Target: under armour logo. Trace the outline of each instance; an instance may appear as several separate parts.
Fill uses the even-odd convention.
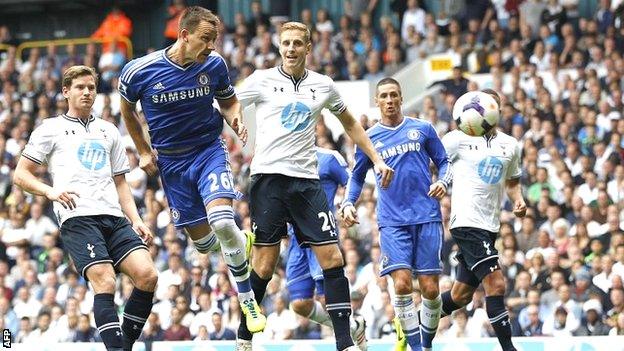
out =
[[[315,100],[316,96],[315,98],[315,94],[316,90],[315,89],[311,89],[310,87],[310,91],[312,92],[312,99]]]
[[[102,133],[105,139],[107,138],[107,136],[104,129],[100,129],[100,130]]]
[[[122,336],[122,335],[121,331],[116,331],[116,335],[118,336]]]
[[[284,88],[283,87],[279,87],[278,89],[278,87],[274,87],[274,92],[277,92],[279,90],[280,92],[284,92]]]
[[[65,131],[66,135],[69,135],[70,131],[67,130]],[[71,134],[75,135],[75,130],[71,130]]]
[[[135,324],[133,324],[133,328],[134,330],[138,330],[140,328]]]
[[[486,254],[489,255],[491,254],[490,245],[491,244],[485,241],[482,241],[483,245],[483,246],[486,250]]]
[[[489,267],[490,271],[493,272],[499,267],[496,265],[493,266]]]
[[[502,326],[506,326],[508,323],[508,321],[506,320],[502,320],[501,323]]]
[[[90,253],[89,255],[91,258],[95,258],[96,255],[93,250],[94,250],[94,245],[93,245],[89,243],[88,242],[86,247],[88,251],[89,249]]]

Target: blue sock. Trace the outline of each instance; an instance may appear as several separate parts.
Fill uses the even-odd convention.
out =
[[[420,327],[416,327],[415,329],[408,331],[404,331],[404,333],[407,339],[407,341],[412,351],[420,351],[422,346],[421,341],[421,334]]]

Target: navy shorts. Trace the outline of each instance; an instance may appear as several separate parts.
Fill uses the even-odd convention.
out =
[[[127,218],[108,215],[95,215],[93,216],[85,216],[73,217],[64,221],[60,229],[62,242],[74,263],[77,271],[87,280],[86,271],[91,265],[102,263],[109,263],[113,265],[116,271],[120,263],[133,251],[140,249],[148,249],[144,242],[132,228]]]
[[[199,222],[206,221],[207,215],[205,207],[211,201],[220,198],[238,199],[241,194],[235,189],[229,161],[228,151],[223,140],[219,139],[212,143],[199,147],[193,151],[178,155],[158,154],[158,165],[164,190],[170,209],[173,222],[176,227],[182,227],[195,224]]]
[[[286,266],[286,284],[289,294],[290,300],[308,299],[312,298],[316,292],[317,295],[324,295],[324,281],[323,272],[318,262],[314,253],[311,248],[301,248],[297,242],[293,233],[289,244],[288,255]]]
[[[443,239],[442,225],[439,221],[419,224],[400,226],[388,226],[380,228],[380,245],[381,251],[380,276],[386,275],[398,269],[410,269],[414,275],[439,275],[442,271],[441,251]]]
[[[338,242],[335,217],[328,207],[326,195],[322,188],[319,180],[293,177],[277,174],[256,174],[251,177],[249,195],[252,226],[256,237],[255,245],[264,246],[270,246],[279,244],[283,236],[287,231],[287,223],[292,223],[298,243],[302,246],[334,244]]]
[[[459,252],[456,257],[460,264],[458,271],[457,280],[474,287],[478,286],[485,276],[501,268],[498,262],[498,252],[494,245],[497,237],[497,233],[473,227],[458,227],[450,230],[452,237],[458,246]]]

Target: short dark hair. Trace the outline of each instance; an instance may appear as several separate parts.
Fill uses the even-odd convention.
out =
[[[499,95],[495,90],[488,88],[484,89],[481,91],[492,96],[499,106],[500,109],[501,100]]]
[[[385,77],[378,82],[376,86],[376,90],[381,86],[383,85],[392,84],[396,85],[399,89],[400,93],[401,91],[401,86],[399,82],[395,79],[391,77]]]
[[[211,11],[199,6],[191,6],[186,8],[180,19],[179,24],[179,30],[183,29],[187,29],[189,32],[193,33],[201,21],[204,21],[212,24],[217,27],[219,23],[219,18],[213,13]]]
[[[98,76],[94,68],[88,66],[82,65],[78,65],[76,66],[72,66],[65,70],[63,74],[62,83],[62,87],[66,88],[70,88],[72,84],[73,80],[79,77],[88,75],[93,76],[96,84],[97,85],[98,80]]]

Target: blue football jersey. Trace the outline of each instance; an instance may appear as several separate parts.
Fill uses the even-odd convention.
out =
[[[379,226],[396,226],[417,224],[429,222],[441,221],[440,206],[438,200],[427,195],[431,184],[430,159],[438,168],[438,179],[448,186],[452,178],[449,160],[444,147],[435,130],[431,124],[425,121],[405,116],[403,120],[397,127],[389,127],[378,123],[371,127],[367,132],[375,148],[389,167],[395,169],[394,177],[390,185],[387,189],[378,188],[377,214]],[[359,197],[367,171],[374,165],[361,149],[356,149],[355,156],[356,163],[347,186],[347,197],[346,202],[355,203]],[[377,185],[381,179],[377,175]]]
[[[183,67],[170,60],[163,49],[131,61],[123,68],[119,81],[119,91],[122,97],[132,103],[140,101],[149,129],[152,146],[156,148],[177,148],[203,145],[218,139],[223,128],[223,117],[213,105],[213,99],[228,99],[235,94],[229,78],[227,66],[223,58],[213,50],[203,64],[195,62]]]
[[[349,173],[347,169],[347,163],[339,152],[332,150],[317,147],[318,168],[321,184],[326,195],[329,207],[332,212],[335,212],[334,198],[339,186],[346,186],[349,177]]]

